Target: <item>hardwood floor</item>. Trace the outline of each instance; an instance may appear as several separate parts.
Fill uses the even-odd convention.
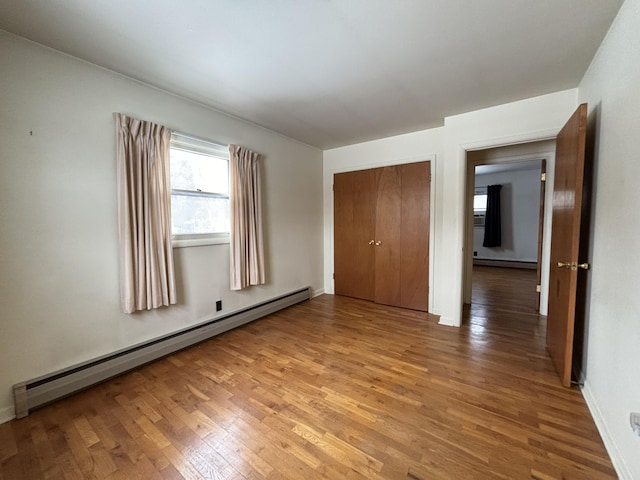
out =
[[[467,310],[468,319],[461,329],[439,326],[434,316],[343,297],[324,295],[230,332],[37,411],[23,419],[0,425],[0,479],[68,478],[145,479],[213,478],[218,479],[495,479],[616,478],[612,466],[579,389],[563,389],[544,348],[544,323],[538,316],[478,303]]]
[[[492,311],[509,311],[514,313],[537,314],[536,305],[536,271],[531,269],[507,268],[483,266],[474,266],[472,277],[472,304],[475,308],[474,314],[482,308]]]

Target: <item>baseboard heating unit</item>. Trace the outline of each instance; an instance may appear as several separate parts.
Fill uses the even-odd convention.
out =
[[[530,269],[535,270],[537,269],[537,262],[514,261],[506,260],[489,259],[485,259],[473,258],[473,265],[510,268]]]
[[[26,417],[30,410],[40,407],[170,354],[260,318],[311,298],[311,288],[304,288],[228,314],[180,331],[167,335],[43,376],[13,386],[16,418]]]

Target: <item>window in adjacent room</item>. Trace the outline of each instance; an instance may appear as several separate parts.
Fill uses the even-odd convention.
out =
[[[175,133],[171,137],[170,152],[172,231],[175,246],[183,246],[200,245],[229,242],[230,223],[229,196],[229,147]]]
[[[474,211],[474,227],[483,227],[485,224],[485,219],[487,204],[487,191],[486,187],[475,188],[474,199],[474,203],[473,207]]]

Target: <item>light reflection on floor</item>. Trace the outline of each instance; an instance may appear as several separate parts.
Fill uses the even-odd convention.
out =
[[[490,267],[473,267],[472,305],[465,305],[463,312],[463,324],[468,330],[466,346],[474,356],[491,356],[492,347],[499,337],[503,343],[511,337],[526,338],[530,340],[533,349],[545,345],[546,325],[546,317],[537,315],[535,286],[536,280],[536,271],[530,270]]]

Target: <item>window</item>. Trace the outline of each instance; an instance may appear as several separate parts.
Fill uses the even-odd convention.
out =
[[[229,200],[229,147],[174,133],[171,140],[170,149],[172,232],[174,239],[174,246],[187,246],[220,243],[228,243],[230,227]]]
[[[487,191],[485,187],[475,189],[474,198],[474,203],[473,207],[474,211],[474,227],[483,227],[485,224],[485,219],[487,204]]]

